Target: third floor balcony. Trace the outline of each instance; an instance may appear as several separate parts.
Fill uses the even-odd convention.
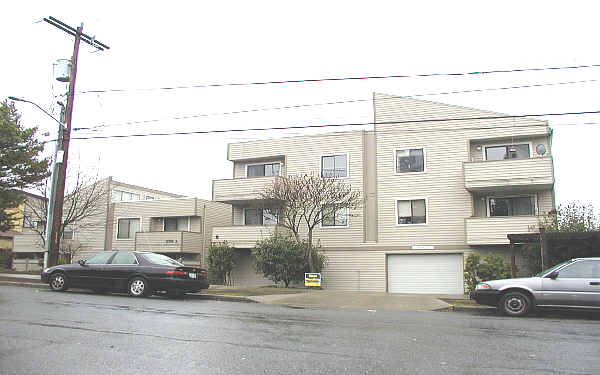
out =
[[[213,180],[213,200],[219,202],[233,204],[240,204],[249,201],[260,199],[260,193],[268,186],[272,185],[279,176],[269,176],[267,177],[260,177],[242,178],[218,180]]]
[[[490,192],[505,192],[545,190],[552,189],[554,182],[552,157],[536,157],[538,158],[515,159],[483,161],[467,162],[463,163],[465,186],[468,191],[481,193]]]

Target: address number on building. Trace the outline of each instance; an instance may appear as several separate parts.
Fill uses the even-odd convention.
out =
[[[320,287],[321,285],[321,274],[319,273],[305,273],[305,286],[313,286]]]

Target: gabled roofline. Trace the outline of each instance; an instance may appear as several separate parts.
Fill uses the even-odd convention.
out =
[[[490,114],[492,116],[497,116],[508,117],[515,116],[514,114],[510,114],[504,113],[483,109],[458,105],[439,102],[420,99],[416,99],[409,96],[405,96],[390,94],[373,92],[373,98],[374,104],[377,100],[377,96],[386,96],[386,97],[402,99],[434,105],[443,106],[459,109],[474,111]],[[539,122],[548,126],[548,120],[541,120],[533,118],[523,117],[529,120]]]

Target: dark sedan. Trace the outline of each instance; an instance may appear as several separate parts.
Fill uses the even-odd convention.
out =
[[[156,293],[164,292],[170,295],[180,295],[187,292],[197,292],[209,287],[206,270],[200,268],[188,267],[164,255],[149,252],[127,251],[106,251],[98,254],[85,261],[81,260],[75,264],[59,265],[45,269],[42,274],[42,281],[47,282],[53,291],[64,291],[71,287],[89,289],[99,292],[103,291],[126,292],[135,297],[141,297]]]

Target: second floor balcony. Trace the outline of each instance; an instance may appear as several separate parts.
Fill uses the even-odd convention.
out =
[[[183,252],[192,253],[199,253],[202,251],[204,238],[202,233],[180,231],[172,232],[166,232],[158,231],[156,232],[137,232],[135,235],[135,249],[138,251],[147,251],[163,253],[179,253]]]
[[[212,242],[220,242],[227,241],[229,245],[235,248],[253,248],[256,244],[256,242],[267,238],[274,234],[276,231],[288,233],[288,230],[280,226],[248,226],[239,225],[239,226],[213,227]]]
[[[257,177],[217,180],[213,181],[213,200],[219,202],[233,204],[242,204],[242,203],[260,199],[260,193],[268,186],[272,185],[279,176],[269,176],[267,177]]]
[[[538,216],[500,216],[498,217],[474,217],[466,219],[466,230],[467,244],[472,245],[505,245],[510,243],[507,237],[508,234],[518,234],[538,232]]]
[[[552,189],[554,182],[552,157],[536,157],[538,158],[515,159],[484,161],[466,162],[463,164],[465,187],[468,191],[481,193],[490,192],[518,192]]]

